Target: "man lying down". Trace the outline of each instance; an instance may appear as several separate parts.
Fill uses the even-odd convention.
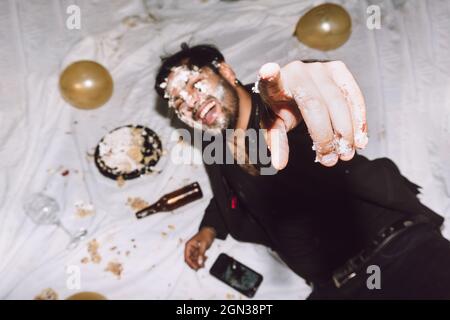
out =
[[[157,75],[155,88],[159,95],[167,100],[169,108],[187,125],[203,132],[204,150],[217,142],[224,145],[224,154],[215,154],[214,159],[204,159],[214,195],[206,210],[198,232],[185,245],[185,262],[195,270],[204,267],[205,254],[215,238],[224,239],[229,234],[238,240],[266,245],[276,251],[288,266],[311,285],[312,292],[308,299],[383,299],[450,298],[450,244],[439,231],[444,219],[419,202],[417,196],[419,187],[406,179],[391,160],[382,158],[370,161],[354,151],[365,147],[368,142],[365,105],[361,91],[346,65],[339,61],[324,62],[294,61],[280,68],[275,62],[261,66],[257,83],[245,86],[241,84],[219,50],[209,45],[188,46],[183,43],[182,50],[164,59]],[[367,267],[377,266],[381,274],[381,290],[367,287]],[[264,161],[264,155],[270,155],[272,161]]]

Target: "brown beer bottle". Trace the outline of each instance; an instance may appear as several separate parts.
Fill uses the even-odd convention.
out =
[[[199,184],[196,182],[176,190],[163,196],[155,203],[148,207],[136,212],[136,218],[141,219],[157,212],[170,211],[174,210],[182,206],[199,199],[203,197],[202,191]]]

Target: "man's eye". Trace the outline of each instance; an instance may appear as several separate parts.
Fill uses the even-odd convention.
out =
[[[199,80],[194,83],[194,89],[195,87],[198,91],[203,93],[206,92],[206,85],[204,81],[200,80]]]

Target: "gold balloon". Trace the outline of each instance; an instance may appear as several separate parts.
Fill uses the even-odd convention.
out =
[[[347,11],[342,7],[338,5],[329,3],[326,3],[313,8],[300,18],[296,26],[295,35],[299,41],[312,48],[313,48],[325,51],[335,49],[341,46],[349,39],[351,32],[351,18]]]
[[[94,109],[100,107],[110,99],[113,91],[113,81],[108,70],[98,63],[93,61],[84,60],[76,62],[68,66],[61,75],[59,83],[61,93],[65,100],[75,107],[82,109]]]
[[[98,293],[94,292],[80,292],[66,298],[66,300],[106,300],[108,299],[104,296]]]

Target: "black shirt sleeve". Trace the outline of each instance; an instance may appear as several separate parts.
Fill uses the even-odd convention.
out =
[[[211,227],[215,229],[216,233],[216,238],[223,240],[225,240],[229,232],[225,224],[224,223],[218,208],[215,198],[213,197],[205,211],[205,213],[199,228],[199,230],[205,227]]]

